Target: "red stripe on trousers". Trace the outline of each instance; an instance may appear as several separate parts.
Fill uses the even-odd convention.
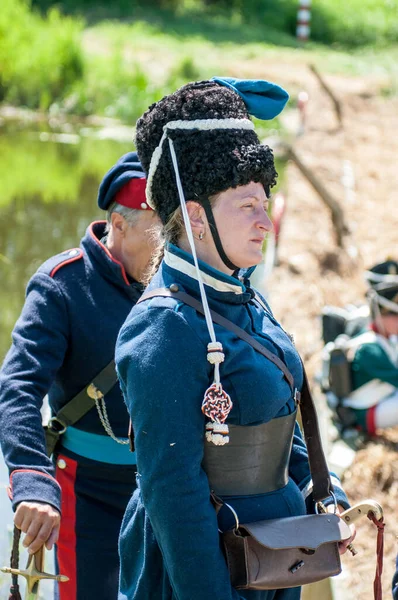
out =
[[[76,505],[75,486],[77,462],[60,454],[57,459],[56,478],[60,485],[62,490],[62,502],[61,506],[62,514],[60,532],[59,538],[57,544],[57,554],[59,573],[69,577],[69,582],[59,583],[59,596],[60,600],[76,600],[77,588],[76,559]],[[62,468],[58,467],[60,459],[65,462],[66,467]]]

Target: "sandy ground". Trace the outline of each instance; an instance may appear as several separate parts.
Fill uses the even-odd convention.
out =
[[[327,78],[342,103],[344,111],[344,129],[339,129],[332,103],[310,72],[302,69],[299,78],[290,75],[289,69],[283,69],[282,83],[306,90],[309,94],[304,135],[292,139],[296,152],[342,204],[350,231],[343,249],[337,248],[329,211],[293,163],[289,165],[286,191],[287,207],[280,239],[279,264],[269,282],[271,306],[288,331],[293,333],[311,376],[319,371],[321,343],[319,313],[325,304],[342,305],[363,300],[364,289],[363,269],[390,255],[398,256],[397,242],[398,220],[397,201],[398,179],[398,98],[382,98],[378,91],[380,82],[365,79]],[[358,452],[353,464],[345,474],[345,487],[353,503],[368,497],[376,499],[384,506],[386,524],[385,545],[385,563],[383,579],[384,597],[391,598],[390,587],[397,545],[398,428],[387,432]],[[358,522],[356,545],[359,555],[343,558],[347,568],[346,579],[349,598],[367,600],[373,599],[372,585],[375,569],[376,532],[374,526],[365,518]],[[352,169],[356,185],[351,192],[345,190],[342,179],[346,164]],[[287,114],[286,123],[294,133],[297,126],[297,115]]]

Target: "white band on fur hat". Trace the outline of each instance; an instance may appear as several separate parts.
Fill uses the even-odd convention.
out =
[[[183,120],[169,121],[163,128],[164,132],[159,144],[154,151],[152,155],[149,170],[147,175],[146,194],[147,202],[152,209],[156,210],[152,197],[152,182],[162,155],[163,148],[163,144],[167,136],[167,130],[191,130],[195,129],[201,131],[209,131],[218,129],[223,130],[233,129],[244,130],[254,130],[254,125],[250,119],[239,119],[229,118],[227,119],[207,119]]]

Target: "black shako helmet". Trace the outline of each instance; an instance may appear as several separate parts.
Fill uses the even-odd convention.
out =
[[[365,278],[369,286],[367,294],[370,303],[373,316],[376,312],[376,304],[378,312],[383,315],[389,313],[398,314],[398,262],[392,259],[389,259],[375,265],[365,272]]]

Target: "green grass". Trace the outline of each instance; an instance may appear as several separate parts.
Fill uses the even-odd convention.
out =
[[[385,45],[398,42],[398,5],[396,0],[318,0],[313,3],[312,38],[327,44],[339,44],[346,47],[357,47],[367,45]]]
[[[313,63],[322,71],[329,73],[337,72],[349,75],[382,75],[387,82],[382,90],[385,95],[396,94],[398,75],[398,44],[392,42],[398,38],[397,0],[318,0],[313,3],[312,40],[304,46],[297,43],[294,34],[297,0],[225,0],[224,6],[221,1],[205,0],[163,0],[163,8],[155,7],[155,0],[142,7],[137,1],[115,0],[108,4],[85,0],[62,0],[61,8],[75,16],[63,17],[54,9],[44,18],[28,10],[28,0],[4,0],[6,9],[0,15],[0,62],[5,66],[0,74],[0,99],[34,108],[52,106],[52,111],[85,115],[94,113],[119,118],[131,124],[153,102],[190,80],[206,78],[219,74],[242,77],[275,77],[285,61],[291,66]],[[47,0],[35,0],[43,9],[53,4]],[[297,90],[292,88],[293,100]],[[83,31],[83,18],[87,21]]]
[[[0,15],[0,100],[17,104],[23,104],[29,107],[47,109],[55,99],[65,96],[75,81],[83,77],[83,63],[80,42],[80,35],[83,25],[82,21],[68,17],[62,17],[56,9],[51,9],[45,18],[31,11],[28,0],[2,0]]]
[[[286,61],[291,67],[315,63],[320,70],[327,73],[343,73],[349,76],[381,75],[395,79],[398,72],[398,46],[382,48],[365,47],[350,51],[339,48],[330,48],[311,42],[304,47],[277,46],[264,40],[259,43],[255,34],[246,36],[251,42],[212,41],[205,33],[187,36],[177,34],[172,22],[138,20],[133,22],[102,21],[85,29],[83,41],[85,59],[87,63],[84,96],[76,96],[77,110],[83,110],[84,105],[92,106],[110,116],[118,116],[126,120],[134,120],[150,104],[189,80],[207,78],[217,74],[241,77],[269,77],[269,71],[276,73]],[[257,26],[248,25],[242,28],[247,32],[257,31]],[[297,90],[291,88],[294,97]],[[112,80],[112,90],[108,87]]]
[[[113,0],[109,2],[94,0],[58,0],[57,4],[67,13],[83,15],[91,22],[106,18],[164,20],[175,20],[176,33],[191,36],[197,32],[202,33],[205,22],[207,33],[214,41],[228,38],[231,42],[240,38],[240,29],[242,25],[256,25],[262,39],[266,38],[277,45],[292,44],[291,36],[295,35],[296,19],[298,4],[297,0]],[[398,6],[396,0],[315,0],[312,4],[312,39],[323,44],[339,44],[349,48],[371,44],[398,43]],[[35,0],[35,4],[45,10],[55,3],[51,0]]]

